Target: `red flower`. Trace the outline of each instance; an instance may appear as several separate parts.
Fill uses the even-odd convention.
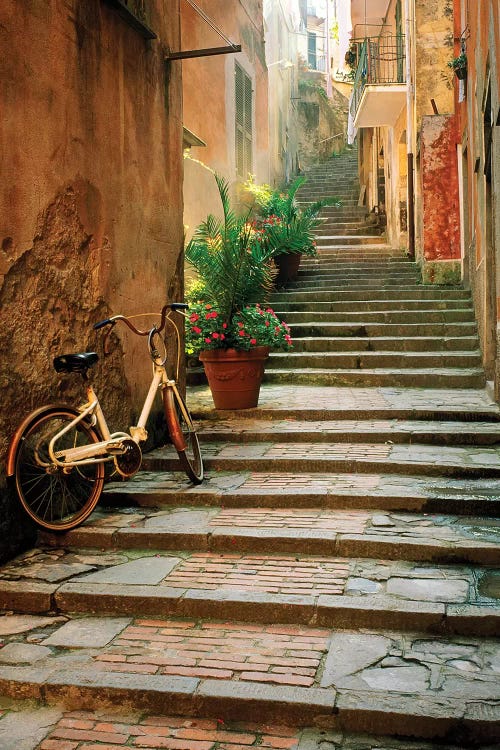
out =
[[[257,342],[258,341],[254,338],[253,338],[251,339],[250,340],[250,344],[255,345]]]
[[[211,334],[213,339],[218,339],[219,337],[219,333],[215,332]]]
[[[222,325],[223,329],[226,329],[227,328],[227,324],[225,321]]]
[[[209,344],[213,342],[212,341],[211,338],[207,337],[205,338],[205,342]]]
[[[198,334],[202,333],[202,331],[199,327],[195,326],[193,326],[192,329],[193,333]]]
[[[199,315],[196,313],[192,313],[189,319],[191,323],[192,322],[196,322],[199,318]]]
[[[240,337],[244,337],[246,334],[244,330],[242,329],[238,332]]]

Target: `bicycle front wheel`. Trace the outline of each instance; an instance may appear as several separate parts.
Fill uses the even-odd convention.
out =
[[[167,386],[163,389],[163,399],[167,424],[172,442],[178,454],[181,465],[187,476],[193,483],[198,484],[203,481],[204,471],[198,437],[195,430],[187,407],[182,397],[175,388]]]
[[[48,448],[50,440],[78,416],[78,411],[64,407],[55,407],[38,416],[33,422],[27,425],[18,442],[14,460],[16,489],[22,506],[35,523],[43,528],[55,531],[64,531],[75,527],[82,523],[91,513],[98,501],[103,488],[105,471],[103,463],[92,463],[81,466],[64,468],[54,465],[49,455]],[[80,421],[57,440],[57,451],[99,442],[100,437],[96,430],[84,421]]]

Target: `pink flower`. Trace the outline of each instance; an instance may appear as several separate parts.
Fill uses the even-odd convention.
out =
[[[207,337],[205,339],[205,343],[209,344],[213,342],[212,341],[211,338]]]
[[[251,339],[250,340],[250,344],[255,345],[257,342],[258,341],[254,338],[253,338]]]
[[[244,330],[242,328],[238,333],[240,337],[244,337],[246,334]]]
[[[223,340],[225,339],[225,335],[224,334],[220,334],[220,339]]]
[[[227,324],[225,321],[222,325],[223,329],[227,329]]]
[[[270,326],[270,323],[267,319],[265,322],[265,326],[268,327]]]
[[[211,334],[213,339],[218,339],[219,337],[219,333],[215,332]]]

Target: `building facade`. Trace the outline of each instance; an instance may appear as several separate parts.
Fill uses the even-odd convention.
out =
[[[499,226],[498,192],[499,182],[498,150],[499,8],[495,0],[482,0],[473,4],[460,0],[376,0],[369,4],[369,17],[362,0],[351,0],[352,50],[355,57],[351,117],[359,133],[361,201],[384,216],[387,226],[387,237],[392,246],[404,248],[421,264],[424,283],[444,284],[461,282],[472,289],[486,375],[499,398],[498,329],[500,286],[498,278]],[[467,75],[459,80],[450,63],[463,52],[467,59]]]
[[[158,311],[166,300],[182,296],[182,152],[181,83],[179,66],[164,62],[165,50],[180,48],[179,5],[174,0],[167,15],[162,0],[123,3],[116,0],[33,0],[5,0],[0,7],[1,184],[0,189],[0,344],[2,355],[2,409],[0,413],[0,456],[4,456],[14,428],[31,409],[44,403],[66,401],[81,393],[81,381],[73,376],[62,380],[52,369],[52,357],[68,351],[100,350],[100,337],[92,329],[93,323],[114,313],[132,314]],[[97,389],[114,430],[132,425],[150,378],[150,362],[144,356],[144,342],[117,330],[112,356],[100,360],[95,377]],[[14,504],[5,488],[5,476],[0,474],[2,537],[12,553],[27,524],[13,522]]]

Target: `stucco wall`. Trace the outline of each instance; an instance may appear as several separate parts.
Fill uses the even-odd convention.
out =
[[[205,0],[200,5],[231,41],[242,46],[242,52],[183,60],[183,98],[184,126],[205,142],[205,147],[193,148],[193,156],[229,180],[235,200],[237,195],[235,144],[235,63],[237,62],[252,81],[253,97],[252,120],[253,144],[253,159],[252,170],[258,182],[269,182],[268,78],[265,62],[262,0],[255,0],[245,3],[222,0]],[[225,46],[226,42],[186,3],[182,3],[182,49],[194,49]],[[210,213],[217,198],[216,186],[213,180],[210,193],[202,189],[196,176],[202,172],[193,167],[186,172],[184,184],[184,199],[190,226],[194,227]],[[203,186],[207,181],[202,176]]]
[[[92,323],[109,314],[157,311],[168,295],[179,296],[182,286],[182,265],[179,260],[182,249],[182,141],[180,67],[164,67],[164,46],[180,48],[177,1],[165,15],[162,0],[152,1],[150,24],[159,38],[148,43],[107,5],[99,0],[42,1],[4,0],[0,8],[0,97],[2,104],[0,139],[2,143],[0,199],[0,341],[3,363],[1,377],[0,456],[3,460],[11,434],[22,417],[37,404],[69,398],[82,387],[75,377],[61,379],[52,369],[52,357],[66,351],[99,350],[101,338],[92,331]],[[145,342],[120,333],[114,343],[114,353],[97,368],[96,381],[112,429],[128,427],[136,416],[150,373],[150,363],[142,359]],[[14,539],[7,526],[12,514],[5,491],[0,509],[2,539]]]
[[[464,101],[458,102],[458,86],[455,81],[456,106],[459,118],[459,142],[464,155],[463,212],[465,262],[472,291],[487,378],[494,382],[496,398],[500,401],[500,150],[499,120],[500,114],[500,5],[493,0],[472,4],[455,0],[456,23],[455,28],[455,56],[461,51],[458,40],[466,28],[464,39],[468,68]],[[485,144],[484,121],[492,121],[491,142],[491,182],[487,181],[485,173]],[[488,81],[490,85],[489,107],[487,97]]]

